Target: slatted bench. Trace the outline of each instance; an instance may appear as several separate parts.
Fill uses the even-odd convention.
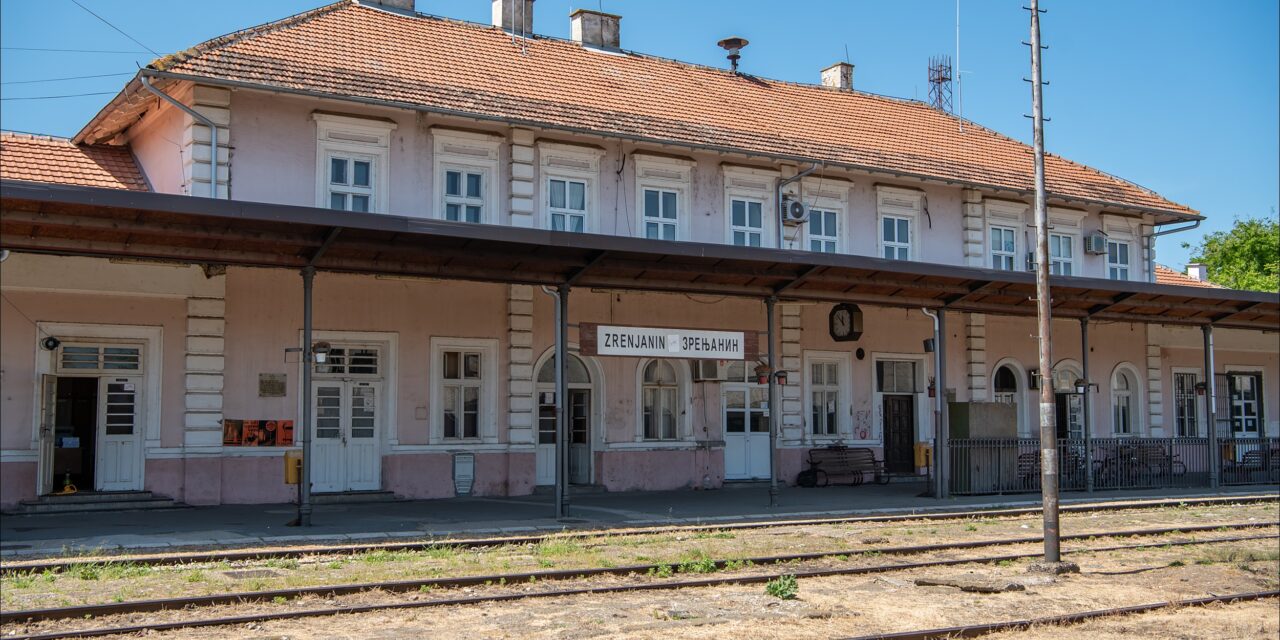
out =
[[[872,450],[867,448],[828,447],[808,450],[809,469],[798,475],[797,483],[803,486],[826,486],[833,483],[840,484],[860,485],[864,483],[868,473],[872,474],[872,479],[879,484],[886,484],[889,479],[885,471],[883,461],[876,459]]]

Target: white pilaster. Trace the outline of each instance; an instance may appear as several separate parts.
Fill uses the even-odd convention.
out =
[[[984,216],[982,195],[979,191],[972,189],[964,189],[962,193],[964,257],[966,266],[979,268],[985,266],[984,253]]]
[[[1148,424],[1150,435],[1155,436],[1164,436],[1162,378],[1162,358],[1160,345],[1153,343],[1148,331],[1148,340],[1146,360],[1146,365],[1148,412]]]
[[[187,324],[184,385],[185,389],[184,446],[203,449],[216,449],[221,447],[224,369],[225,299],[210,297],[188,297],[187,302]]]
[[[195,85],[186,96],[174,96],[214,123],[218,130],[217,185],[217,198],[229,197],[230,174],[229,169],[231,91],[225,88]],[[211,135],[210,128],[183,113],[183,131],[182,140],[186,195],[209,197],[213,194],[212,185],[214,172],[212,166],[209,144]]]
[[[535,438],[532,400],[534,391],[533,372],[533,287],[526,285],[508,285],[508,400],[507,404],[508,414],[509,440],[510,444],[534,444]]]
[[[988,389],[987,363],[985,346],[986,342],[985,329],[985,314],[967,314],[965,325],[966,329],[965,338],[966,358],[968,377],[968,384],[971,401],[982,402],[989,400]]]
[[[781,314],[780,368],[788,372],[788,384],[781,387],[781,435],[784,442],[799,443],[803,437],[803,404],[801,395],[802,391],[803,368],[801,343],[802,331],[800,305],[783,304],[779,305]]]
[[[514,128],[511,134],[511,149],[509,195],[510,193],[509,208],[512,226],[530,228],[537,227],[534,216],[535,208],[534,200],[536,172],[534,148],[535,136],[533,130]]]

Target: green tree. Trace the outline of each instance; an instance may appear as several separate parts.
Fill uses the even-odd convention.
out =
[[[1280,290],[1280,223],[1276,220],[1274,208],[1271,219],[1254,218],[1236,219],[1231,230],[1215,232],[1205,235],[1196,246],[1185,242],[1182,247],[1192,249],[1193,255],[1192,261],[1207,265],[1209,281],[1227,288],[1275,292]]]

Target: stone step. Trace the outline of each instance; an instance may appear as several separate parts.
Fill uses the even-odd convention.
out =
[[[35,501],[22,503],[18,510],[14,511],[12,515],[61,514],[68,514],[90,512],[141,510],[190,508],[169,498],[154,497],[141,499],[79,502]]]
[[[350,492],[328,493],[313,493],[311,497],[313,504],[344,504],[378,502],[391,502],[399,499],[395,494],[389,491],[352,491]]]
[[[50,495],[42,496],[34,500],[24,500],[20,502],[24,505],[41,504],[68,504],[87,503],[116,502],[153,499],[156,497],[149,491],[115,491],[111,492],[82,492],[66,495]]]

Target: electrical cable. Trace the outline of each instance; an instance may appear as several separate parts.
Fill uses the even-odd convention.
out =
[[[118,54],[139,54],[148,53],[148,51],[116,50],[98,50],[80,49],[58,48],[15,47],[0,47],[1,50],[40,52],[77,53]]]
[[[110,95],[118,93],[114,91],[97,92],[74,94],[39,96],[17,97],[0,97],[0,101],[38,100],[70,98],[93,96]]]
[[[77,0],[70,0],[76,5],[105,24],[157,57],[163,57],[158,53],[121,29],[86,7]]]
[[[0,82],[1,85],[27,84],[53,82],[88,79],[133,75],[133,72],[122,72],[120,73],[115,73],[91,75],[53,78],[29,80],[9,81]]]

